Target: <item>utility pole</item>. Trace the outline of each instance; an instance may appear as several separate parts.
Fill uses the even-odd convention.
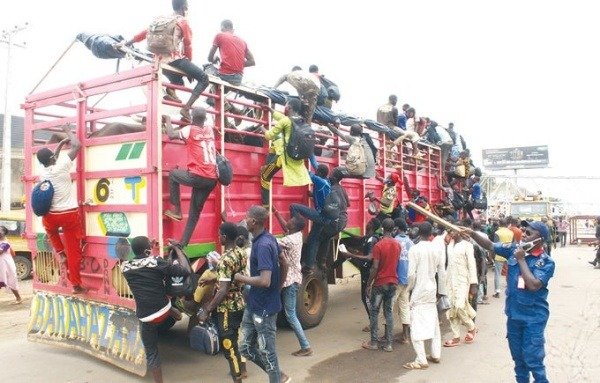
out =
[[[11,113],[9,107],[10,68],[11,52],[12,46],[24,48],[26,43],[19,44],[13,41],[14,36],[27,28],[28,22],[23,25],[15,25],[13,29],[3,30],[0,39],[0,43],[6,44],[7,48],[6,69],[4,103],[3,138],[2,184],[1,212],[5,212],[10,211],[11,206],[12,172],[12,153],[11,136],[12,138]]]

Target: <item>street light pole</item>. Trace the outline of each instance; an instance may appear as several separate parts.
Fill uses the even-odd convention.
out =
[[[11,136],[12,138],[11,114],[9,108],[9,93],[10,71],[11,49],[13,45],[19,47],[24,47],[24,45],[15,43],[12,40],[15,34],[24,30],[27,28],[28,22],[21,26],[16,26],[10,30],[3,30],[1,35],[0,42],[7,44],[6,76],[5,79],[4,106],[3,133],[3,150],[2,173],[2,188],[1,211],[6,212],[10,211],[11,206],[12,172],[12,153]]]

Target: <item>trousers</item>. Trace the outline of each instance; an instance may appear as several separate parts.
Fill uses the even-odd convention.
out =
[[[66,253],[68,273],[68,279],[73,286],[81,286],[81,279],[80,272],[82,256],[82,249],[81,242],[84,237],[83,227],[78,209],[74,209],[61,212],[50,212],[42,217],[42,221],[44,228],[53,247],[56,253],[62,252]],[[62,228],[64,239],[64,244],[60,236],[59,231]]]
[[[530,382],[530,372],[533,377],[535,383],[547,383],[548,381],[543,361],[545,356],[544,343],[545,345],[544,333],[546,322],[531,323],[527,321],[508,319],[507,324],[507,336],[510,352],[515,365],[515,376],[518,383]]]

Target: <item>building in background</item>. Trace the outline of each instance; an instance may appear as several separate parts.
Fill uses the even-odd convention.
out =
[[[14,207],[21,207],[22,205],[24,193],[24,189],[21,177],[23,176],[24,172],[24,118],[21,116],[14,116],[13,114],[11,121],[12,121],[11,146],[11,178],[12,182],[11,189],[11,205]],[[3,142],[4,115],[0,113],[0,143]],[[4,156],[2,145],[0,145],[0,159]],[[2,161],[0,161],[0,175],[2,170]]]

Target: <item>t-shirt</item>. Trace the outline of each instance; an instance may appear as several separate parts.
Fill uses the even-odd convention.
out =
[[[398,284],[398,278],[397,271],[400,252],[400,244],[394,239],[390,237],[384,237],[379,241],[377,242],[373,248],[373,261],[379,260],[379,267],[375,278],[374,285],[375,287],[389,284]]]
[[[404,130],[406,129],[406,125],[407,119],[406,115],[404,112],[400,112],[398,116],[397,122],[397,126]]]
[[[513,241],[517,243],[520,242],[521,242],[523,233],[521,229],[515,226],[509,226],[509,228],[513,233]]]
[[[440,142],[443,143],[453,144],[452,138],[448,132],[445,128],[439,125],[438,124],[435,128],[436,133],[437,133],[440,138]]]
[[[216,269],[217,278],[219,282],[231,282],[228,293],[223,301],[217,306],[217,312],[233,312],[243,310],[245,305],[240,284],[232,282],[232,275],[239,272],[244,272],[247,262],[247,255],[246,251],[236,246],[233,250],[228,250],[221,256],[220,261]]]
[[[513,232],[508,228],[506,227],[500,227],[495,233],[495,242],[499,242],[505,244],[507,244],[513,242],[514,236]],[[495,260],[501,262],[502,262],[506,261],[505,257],[502,257],[496,253]]]
[[[221,32],[216,35],[214,39],[213,45],[219,48],[221,58],[221,62],[219,70],[219,73],[224,74],[239,74],[243,73],[247,49],[247,45],[245,41],[231,32]]]
[[[54,193],[50,210],[56,212],[58,212],[73,209],[78,207],[76,195],[73,191],[70,170],[73,162],[69,156],[65,154],[61,154],[55,164],[48,167],[43,168],[40,175],[40,181],[48,180],[53,184]]]
[[[482,198],[482,192],[481,185],[478,183],[476,183],[472,185],[471,194],[473,200],[478,200]]]
[[[179,130],[179,137],[186,143],[188,164],[187,165],[189,172],[205,178],[213,179],[217,179],[216,160],[216,152],[214,140],[214,133],[212,127],[189,125]]]
[[[302,284],[301,259],[303,240],[302,232],[297,232],[283,237],[277,240],[282,246],[282,253],[288,264],[288,269],[285,282],[284,281],[283,287],[287,287],[295,283]]]
[[[247,308],[254,314],[260,316],[265,316],[275,314],[281,310],[281,296],[279,287],[280,281],[280,269],[278,261],[278,257],[280,249],[275,237],[267,231],[264,231],[257,236],[253,238],[252,248],[250,258],[250,276],[253,277],[259,276],[262,270],[271,270],[271,279],[270,286],[266,288],[251,286],[247,298]]]

